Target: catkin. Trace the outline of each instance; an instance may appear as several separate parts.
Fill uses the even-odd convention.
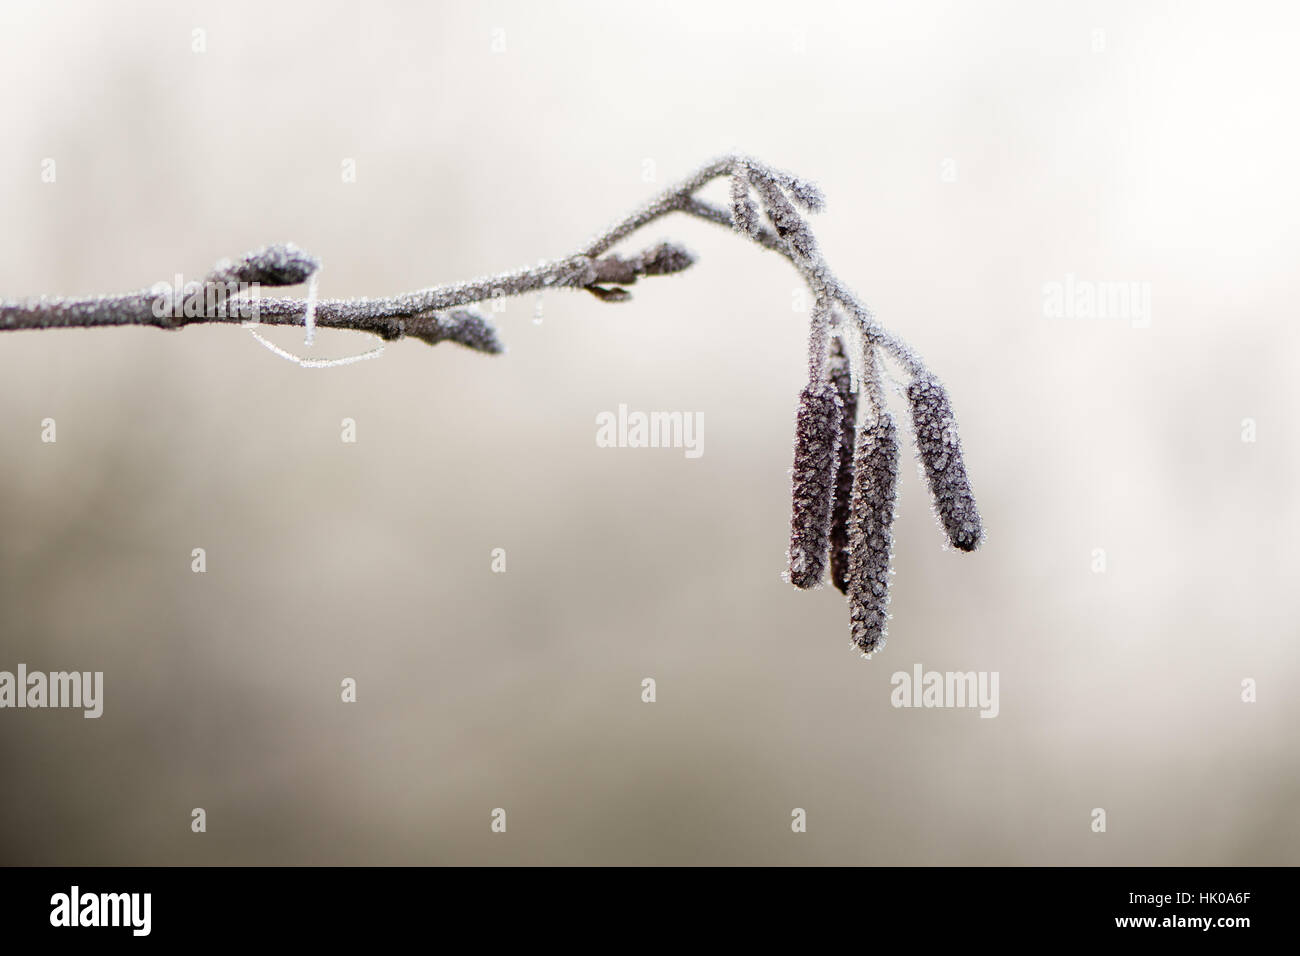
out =
[[[832,339],[829,364],[829,375],[842,405],[842,419],[836,481],[829,544],[831,580],[841,592],[848,594],[849,556],[849,528],[855,464],[854,460],[857,411],[857,393],[852,390],[852,376],[849,361],[840,338]]]
[[[952,545],[963,551],[973,551],[979,544],[983,534],[981,521],[966,472],[955,420],[947,394],[941,383],[931,377],[922,377],[912,382],[907,389],[919,457],[930,487],[936,513]]]
[[[827,381],[813,381],[801,392],[796,425],[796,435],[792,482],[792,513],[789,558],[789,580],[797,587],[806,589],[818,586],[825,572],[841,430],[842,406],[834,385]]]
[[[850,611],[850,631],[853,644],[865,654],[870,654],[884,643],[888,620],[889,584],[899,453],[895,424],[891,415],[882,409],[876,421],[863,427],[857,437],[849,530],[848,600]]]

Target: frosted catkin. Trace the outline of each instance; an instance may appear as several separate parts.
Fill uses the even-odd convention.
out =
[[[893,416],[882,409],[876,421],[863,427],[858,435],[855,457],[849,537],[848,601],[850,610],[850,630],[853,644],[868,655],[883,645],[887,631],[893,518],[895,511],[899,449]]]
[[[801,393],[796,424],[796,434],[792,482],[792,512],[789,556],[789,579],[796,587],[807,589],[819,585],[825,572],[829,541],[832,504],[835,486],[842,414],[842,406],[834,385],[824,380],[811,382]]]
[[[852,373],[842,340],[837,337],[832,340],[829,364],[829,377],[841,402],[842,414],[837,472],[829,544],[831,581],[840,591],[847,594],[849,566],[849,526],[855,464],[854,460],[857,428],[857,394],[852,388]]]
[[[912,382],[907,389],[919,458],[931,490],[935,510],[952,546],[963,551],[973,551],[980,543],[983,533],[981,520],[965,469],[961,445],[948,395],[940,382],[932,377],[921,377]]]

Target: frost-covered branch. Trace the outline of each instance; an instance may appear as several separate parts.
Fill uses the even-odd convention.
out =
[[[819,587],[828,567],[833,583],[849,597],[851,641],[867,656],[884,645],[899,445],[883,382],[881,356],[890,355],[911,379],[906,389],[922,472],[930,485],[935,512],[953,548],[971,552],[983,541],[983,528],[970,487],[950,401],[945,388],[907,343],[880,325],[873,313],[830,269],[802,212],[819,212],[825,201],[816,185],[745,156],[727,155],[709,162],[567,256],[529,268],[384,298],[316,299],[317,259],[291,245],[268,246],[233,262],[220,262],[203,280],[179,289],[159,288],[113,296],[0,302],[0,330],[139,325],[173,329],[209,321],[305,326],[309,342],[316,326],[367,332],[389,341],[410,337],[433,344],[449,340],[489,354],[503,350],[495,331],[474,305],[551,289],[585,290],[605,302],[625,301],[639,278],[672,274],[690,267],[695,257],[678,245],[666,241],[627,258],[611,251],[614,246],[669,213],[680,213],[728,228],[787,259],[807,284],[814,304],[809,340],[809,382],[801,393],[796,425],[789,579],[801,588]],[[730,209],[718,206],[695,194],[722,176],[730,178]],[[309,282],[306,298],[263,298],[260,288],[298,285]],[[303,365],[325,365],[354,360],[309,360],[294,356],[258,336],[272,350]]]
[[[0,301],[0,330],[141,325],[175,330],[190,324],[255,321],[270,325],[307,325],[372,333],[388,341],[411,337],[433,344],[449,340],[487,353],[503,350],[494,330],[483,316],[466,307],[551,289],[582,289],[610,303],[630,299],[627,287],[642,277],[672,274],[690,266],[695,258],[680,246],[666,242],[627,258],[608,252],[615,245],[668,213],[681,212],[719,225],[732,226],[734,213],[697,198],[694,194],[717,177],[732,176],[735,183],[756,183],[765,203],[776,203],[783,216],[775,231],[760,224],[754,203],[744,200],[752,219],[742,231],[762,246],[781,252],[801,271],[816,296],[840,302],[861,325],[866,338],[895,355],[915,375],[924,370],[906,346],[875,323],[874,317],[827,269],[809,269],[808,250],[815,247],[811,233],[783,196],[784,191],[806,209],[819,209],[824,201],[813,184],[740,155],[727,155],[710,162],[592,240],[579,252],[529,268],[393,296],[323,299],[240,295],[237,302],[225,291],[236,284],[266,288],[299,285],[315,274],[319,260],[291,245],[272,245],[231,262],[221,262],[202,280],[182,290],[153,288],[121,294],[74,298],[46,297]],[[781,230],[790,233],[805,254],[797,254]]]
[[[490,354],[503,351],[493,327],[475,311],[458,307],[553,288],[583,289],[608,302],[631,298],[625,287],[645,276],[666,275],[689,267],[694,257],[677,245],[662,243],[628,259],[613,253],[599,258],[577,255],[531,268],[391,297],[338,299],[263,298],[261,288],[297,285],[311,278],[319,267],[318,260],[290,244],[269,246],[246,255],[236,262],[220,262],[204,279],[179,290],[163,285],[126,294],[76,298],[44,298],[0,302],[0,330],[141,325],[175,330],[196,323],[253,322],[272,325],[306,325],[366,332],[390,341],[412,336],[431,344],[449,340]]]

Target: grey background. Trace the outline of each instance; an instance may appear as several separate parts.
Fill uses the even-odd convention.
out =
[[[0,296],[133,290],[278,239],[321,255],[324,296],[401,292],[557,257],[714,154],[736,147],[821,182],[830,203],[814,224],[830,263],[948,382],[990,537],[975,556],[945,551],[914,465],[903,467],[890,645],[870,663],[849,651],[843,599],[782,584],[794,402],[804,375],[805,325],[788,265],[707,224],[666,219],[632,242],[677,238],[701,256],[688,274],[641,284],[623,306],[575,293],[512,301],[497,319],[510,351],[502,358],[402,341],[373,363],[312,372],[275,359],[236,327],[27,332],[0,337],[0,668],[104,670],[105,716],[63,711],[0,711],[0,863],[1296,863],[1300,855],[1294,584],[1298,568],[1294,267],[1300,245],[1294,6],[1189,3],[639,4],[8,3],[0,7]],[[704,413],[704,455],[595,447],[595,414],[619,406]],[[890,674],[925,668],[1000,672],[1001,714],[891,708]],[[1066,277],[1151,284],[1151,326],[1046,319],[1043,288]],[[372,340],[326,331],[312,354],[358,353]],[[208,833],[190,833],[191,808],[207,809]],[[342,678],[358,680],[358,703],[339,702]],[[658,703],[640,702],[642,678],[658,680]],[[508,810],[508,833],[489,832],[494,807]],[[358,443],[340,442],[341,418],[357,420]],[[58,443],[40,443],[44,417],[58,420]],[[208,573],[190,572],[193,547],[207,549]],[[790,832],[793,807],[808,811],[808,833]],[[301,331],[276,330],[277,343],[301,350]],[[1240,702],[1244,678],[1258,681],[1258,703]],[[1089,829],[1095,807],[1108,811],[1106,834]],[[507,549],[508,573],[490,571],[496,547]]]

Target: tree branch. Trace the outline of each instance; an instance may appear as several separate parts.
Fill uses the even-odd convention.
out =
[[[583,288],[610,302],[631,298],[624,288],[643,276],[669,274],[687,268],[695,260],[686,250],[665,242],[629,259],[614,254],[597,259],[580,255],[518,271],[387,298],[324,299],[314,303],[314,321],[317,326],[373,333],[388,341],[410,336],[432,344],[449,340],[490,354],[503,351],[494,329],[476,312],[455,307],[552,288]],[[291,245],[278,245],[251,252],[236,264],[220,263],[202,280],[179,291],[164,285],[126,294],[80,298],[48,298],[0,302],[0,330],[141,325],[174,330],[195,323],[254,322],[275,325],[303,325],[309,300],[293,298],[263,298],[260,287],[298,284],[314,274],[319,262]]]
[[[820,211],[824,198],[813,184],[744,156],[728,154],[705,165],[568,256],[530,268],[384,298],[316,299],[318,260],[292,245],[274,245],[219,264],[201,281],[176,290],[165,285],[117,296],[0,302],[0,330],[137,325],[176,329],[195,323],[234,322],[306,326],[309,342],[316,326],[368,332],[390,341],[412,336],[431,344],[449,340],[489,354],[503,350],[494,328],[472,306],[496,299],[550,289],[582,289],[609,303],[629,299],[628,288],[643,277],[674,274],[692,265],[694,256],[668,241],[626,258],[610,251],[612,247],[656,220],[676,211],[733,230],[790,261],[808,286],[813,304],[809,341],[809,383],[801,394],[796,430],[789,579],[799,587],[819,587],[829,554],[834,583],[848,595],[852,643],[868,657],[885,644],[898,449],[879,366],[882,351],[892,355],[912,379],[907,389],[919,457],[929,482],[936,512],[952,546],[971,551],[983,540],[983,527],[970,488],[947,392],[908,344],[881,326],[868,308],[831,272],[802,213]],[[731,209],[720,208],[694,194],[723,175],[730,177]],[[316,360],[294,356],[253,332],[275,353],[313,368],[373,357],[379,350],[346,359]],[[297,285],[309,281],[307,298],[262,298],[260,288]],[[858,395],[865,395],[871,414],[857,423]]]
[[[824,201],[813,184],[743,156],[729,155],[713,160],[598,236],[577,253],[535,267],[389,297],[315,300],[314,325],[371,333],[389,341],[410,337],[434,344],[449,340],[489,354],[504,350],[494,329],[480,313],[463,307],[550,289],[582,289],[607,302],[627,301],[632,295],[626,288],[642,277],[676,273],[690,266],[695,258],[680,246],[665,242],[628,259],[608,252],[617,243],[669,213],[679,212],[732,228],[735,214],[693,196],[713,179],[730,175],[736,183],[754,182],[766,204],[775,203],[782,215],[775,231],[754,219],[746,233],[760,246],[783,253],[803,275],[815,297],[840,302],[858,322],[866,339],[894,354],[914,377],[925,370],[910,348],[879,326],[870,312],[823,265],[791,246],[790,236],[814,249],[810,232],[782,195],[784,191],[807,209],[819,209]],[[202,281],[178,290],[160,286],[123,294],[76,298],[43,297],[18,301],[0,301],[0,331],[34,329],[139,325],[174,330],[191,324],[252,321],[272,325],[303,325],[307,321],[310,299],[261,296],[260,288],[297,285],[309,279],[320,263],[292,245],[274,245],[251,253],[234,263],[220,262]]]

